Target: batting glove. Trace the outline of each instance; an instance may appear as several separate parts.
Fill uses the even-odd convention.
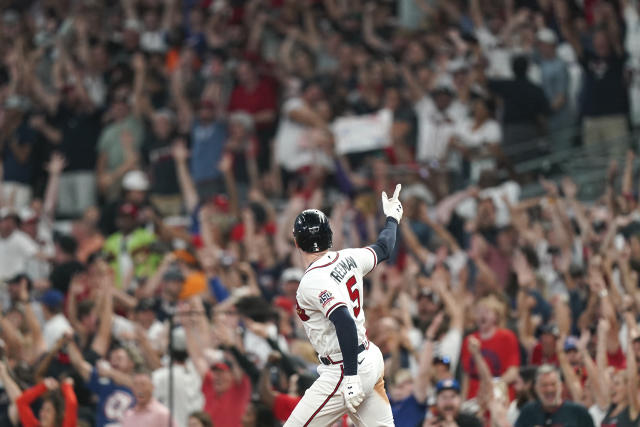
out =
[[[342,393],[344,396],[347,408],[351,412],[355,412],[357,408],[362,402],[364,399],[364,395],[360,378],[358,375],[353,375],[349,376],[345,376],[343,380]]]
[[[383,210],[384,214],[388,217],[392,217],[399,223],[402,217],[403,213],[403,208],[401,203],[398,198],[401,188],[401,184],[397,184],[393,196],[389,199],[385,191],[382,192],[382,202]]]

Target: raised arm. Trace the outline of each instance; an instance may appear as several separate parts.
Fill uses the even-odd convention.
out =
[[[580,402],[582,398],[582,386],[580,381],[569,361],[564,349],[564,344],[566,339],[566,335],[562,334],[559,339],[556,340],[556,352],[560,369],[564,378],[570,393],[572,401]]]
[[[271,386],[271,369],[274,363],[273,362],[274,357],[272,353],[269,357],[268,361],[260,372],[260,376],[258,384],[258,392],[261,400],[268,408],[272,408],[278,393],[273,390]],[[280,355],[277,353],[273,353],[277,356]]]
[[[48,220],[52,220],[54,216],[59,187],[60,176],[66,165],[66,161],[63,155],[55,152],[52,155],[47,167],[49,174],[45,191],[45,196],[43,204],[43,210],[44,214]]]
[[[197,314],[187,315],[184,317],[185,321],[185,331],[187,351],[189,356],[201,378],[204,378],[209,371],[209,367],[206,360],[203,355],[202,349],[208,347],[201,345],[198,338],[201,332],[197,326],[199,322],[206,322],[206,317],[203,312],[202,314]],[[188,310],[188,305],[181,305],[178,310]],[[204,319],[197,319],[200,317],[204,317]]]
[[[633,341],[638,338],[638,329],[636,319],[631,311],[626,311],[624,316],[628,327],[628,338],[626,363],[627,375],[627,387],[629,399],[629,410],[631,419],[637,419],[640,412],[640,403],[638,395],[638,376],[637,363]]]
[[[426,402],[429,390],[428,390],[431,378],[432,370],[434,341],[439,328],[444,318],[444,316],[441,311],[432,321],[425,333],[425,340],[419,358],[418,374],[415,380],[414,391],[413,393],[415,398],[418,403],[422,403]]]
[[[24,427],[39,427],[40,423],[34,414],[30,406],[38,398],[49,390],[53,390],[57,388],[58,384],[56,380],[52,378],[47,378],[47,379],[33,387],[26,390],[20,395],[16,402],[20,421]]]
[[[15,403],[16,401],[23,392],[13,379],[7,368],[6,364],[2,361],[0,361],[0,378],[9,398],[12,403]]]
[[[604,388],[600,380],[598,369],[588,350],[588,343],[592,337],[589,331],[585,329],[581,333],[581,335],[577,345],[578,350],[582,358],[587,376],[590,381],[590,386],[594,396],[595,402],[601,410],[605,410],[609,407],[609,390]]]
[[[22,280],[20,287],[21,287],[19,296],[20,301],[23,305],[23,311],[27,327],[31,333],[32,337],[32,344],[33,352],[31,356],[35,360],[39,358],[46,350],[46,345],[43,336],[41,327],[29,300],[29,294],[26,281]]]
[[[607,359],[607,347],[608,335],[611,329],[609,321],[603,318],[601,318],[598,323],[597,330],[597,339],[596,362],[598,372],[599,380],[604,389],[607,390],[610,388],[610,382],[607,373],[608,360]]]
[[[90,363],[85,360],[82,355],[75,342],[72,339],[67,345],[67,352],[69,356],[71,364],[84,380],[86,382],[88,382],[90,378],[92,370],[93,369]]]
[[[493,377],[490,369],[482,354],[480,341],[474,336],[470,335],[468,339],[468,345],[469,351],[476,365],[478,372],[480,384],[479,383],[478,397],[485,397],[481,401],[486,410],[491,401],[491,397],[493,393],[492,387],[493,383]]]
[[[178,181],[186,210],[190,213],[196,208],[199,202],[198,194],[193,180],[190,173],[188,163],[189,151],[188,151],[185,140],[178,140],[173,144],[172,152],[175,162]]]
[[[387,218],[383,229],[380,233],[376,242],[369,247],[374,250],[377,259],[377,263],[381,262],[389,258],[392,253],[395,246],[397,227],[402,217],[403,211],[402,205],[398,198],[401,188],[401,184],[397,184],[393,196],[388,199],[386,192],[382,192],[382,203],[383,211]]]
[[[113,297],[112,292],[113,284],[106,272],[107,271],[103,271],[101,287],[101,292],[103,295],[104,300],[101,308],[100,317],[100,324],[96,335],[93,340],[91,348],[95,352],[102,357],[106,356],[111,340],[111,332],[113,316]]]
[[[78,404],[76,396],[74,392],[73,385],[73,378],[66,378],[62,383],[60,387],[61,392],[64,400],[64,415],[62,427],[77,427]]]

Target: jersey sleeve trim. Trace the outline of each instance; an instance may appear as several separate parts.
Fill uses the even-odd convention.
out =
[[[371,272],[377,265],[378,261],[377,256],[375,252],[372,248],[367,246],[365,249],[369,250],[373,256],[374,260],[374,262],[373,266],[369,272]]]
[[[329,319],[330,314],[337,308],[341,306],[345,306],[346,308],[346,303],[345,303],[341,301],[339,302],[338,302],[329,308],[325,315],[327,319],[328,317]]]

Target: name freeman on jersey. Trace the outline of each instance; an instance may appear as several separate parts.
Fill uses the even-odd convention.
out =
[[[338,285],[350,271],[357,268],[355,260],[350,256],[346,256],[343,260],[339,261],[330,274],[330,275],[335,281]]]

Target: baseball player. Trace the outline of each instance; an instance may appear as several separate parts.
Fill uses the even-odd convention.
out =
[[[382,354],[378,347],[367,340],[363,307],[363,278],[380,262],[389,257],[395,245],[396,230],[403,213],[402,206],[398,198],[401,187],[398,183],[392,197],[388,198],[385,192],[382,193],[382,207],[387,218],[385,226],[375,243],[365,248],[331,251],[332,233],[327,217],[319,210],[305,210],[295,219],[293,235],[307,268],[297,290],[297,314],[303,322],[307,334],[322,364],[318,369],[320,376],[307,391],[290,416],[285,426],[329,426],[347,412],[357,426],[394,426],[391,408],[384,389],[384,363]]]

